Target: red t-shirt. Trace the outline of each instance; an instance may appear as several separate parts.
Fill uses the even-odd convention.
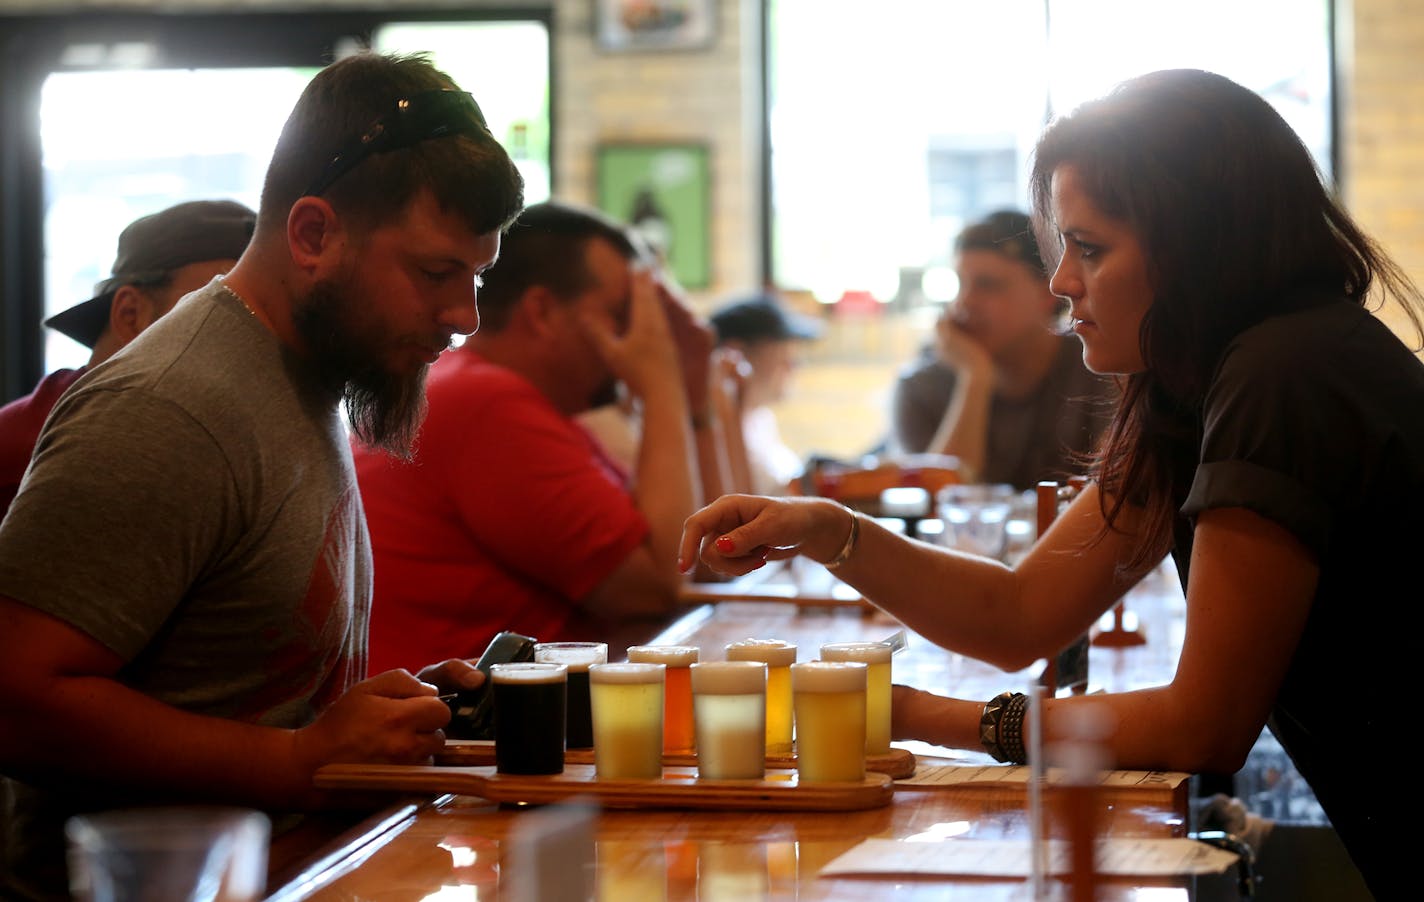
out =
[[[410,463],[354,443],[354,461],[370,529],[374,560],[374,594],[369,641],[371,674],[401,667],[412,671],[451,657],[477,657],[496,633],[509,629],[545,641],[599,636],[572,636],[577,602],[607,578],[645,538],[649,526],[628,491],[627,476],[586,431],[561,413],[525,378],[466,349],[447,353],[432,367],[427,387],[429,409]]]
[[[59,398],[88,368],[57,370],[45,376],[32,393],[0,407],[0,521],[4,517],[16,495],[31,458],[39,434],[50,412]]]

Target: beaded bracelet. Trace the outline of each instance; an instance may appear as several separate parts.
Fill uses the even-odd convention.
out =
[[[981,715],[979,733],[981,742],[985,749],[996,761],[1023,764],[1028,760],[1024,744],[1023,723],[1029,701],[1024,693],[1004,692],[996,696],[985,705]]]
[[[844,545],[836,556],[823,564],[828,570],[835,570],[845,563],[854,551],[857,544],[860,530],[860,517],[856,512],[851,511],[852,522],[849,534]]]

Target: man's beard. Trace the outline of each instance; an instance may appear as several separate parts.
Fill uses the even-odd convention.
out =
[[[319,374],[341,391],[351,429],[360,441],[404,459],[413,457],[414,444],[426,410],[425,385],[428,364],[409,374],[393,374],[382,365],[381,352],[391,337],[375,332],[354,313],[363,301],[348,290],[350,282],[326,279],[315,284],[305,299],[293,310],[293,321]]]

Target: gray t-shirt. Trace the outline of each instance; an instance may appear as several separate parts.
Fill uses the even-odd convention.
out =
[[[121,682],[160,701],[194,713],[287,728],[301,727],[365,675],[367,618],[371,594],[370,542],[336,395],[216,282],[184,300],[125,350],[81,379],[60,401],[37,442],[34,461],[0,533],[0,593],[72,624],[122,657]],[[93,808],[115,800],[101,787],[77,787],[67,802],[35,787],[13,783],[12,839],[41,826],[29,819],[43,811],[47,821],[79,798]]]
[[[1064,337],[1048,375],[1030,396],[1011,399],[995,395],[991,401],[983,482],[1009,484],[1024,490],[1045,479],[1059,479],[1082,472],[1086,468],[1074,457],[1092,450],[1109,419],[1118,393],[1110,379],[1092,373],[1083,365],[1081,343],[1073,336]],[[901,453],[921,453],[927,450],[950,404],[957,378],[957,374],[929,349],[901,374],[894,388],[891,448]]]

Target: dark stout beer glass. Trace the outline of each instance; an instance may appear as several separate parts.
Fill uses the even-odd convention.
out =
[[[495,747],[497,771],[504,774],[535,775],[562,773],[564,765],[567,669],[563,664],[524,662],[493,665],[490,674],[494,697]]]
[[[568,667],[566,733],[566,747],[570,749],[588,749],[594,746],[590,702],[588,669],[590,665],[605,663],[607,659],[607,644],[600,642],[553,642],[536,644],[534,651],[536,662],[562,663]]]

